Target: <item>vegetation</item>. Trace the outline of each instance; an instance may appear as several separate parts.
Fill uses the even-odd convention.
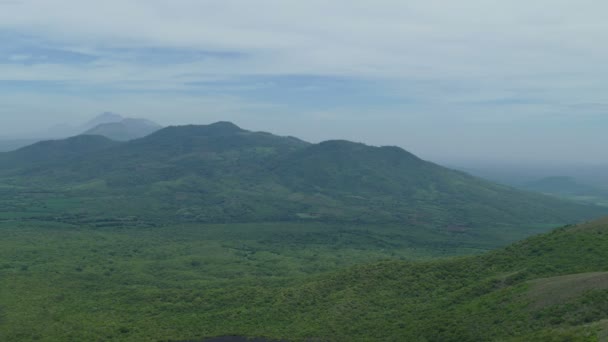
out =
[[[73,201],[66,210],[59,210],[69,223],[78,223],[78,215],[91,219],[99,216],[106,220],[121,221],[127,218],[151,224],[182,222],[212,223],[239,222],[298,221],[395,224],[482,235],[492,231],[489,227],[508,229],[536,224],[572,223],[608,214],[608,209],[587,205],[581,205],[493,184],[471,176],[424,161],[398,147],[372,147],[345,141],[330,141],[319,144],[310,144],[292,137],[280,137],[265,133],[245,131],[230,123],[222,122],[211,125],[172,127],[166,128],[144,138],[120,144],[98,136],[82,136],[60,141],[42,142],[12,153],[0,154],[0,184],[12,187],[12,197],[19,197],[24,207],[43,212],[60,202]]]
[[[608,221],[566,227],[495,251],[490,251],[560,224],[605,214],[606,208],[578,204],[501,186],[432,164],[396,147],[372,147],[341,140],[312,145],[295,138],[242,130],[228,122],[205,126],[168,127],[141,139],[121,143],[99,136],[85,135],[63,140],[38,143],[0,157],[0,341],[186,341],[226,335],[256,336],[297,341],[469,341],[502,340],[594,341],[607,334]]]
[[[311,338],[330,341],[406,340],[419,341],[481,341],[486,340],[595,341],[606,332],[608,293],[608,220],[563,228],[548,234],[534,237],[506,248],[478,256],[413,262],[395,260],[411,256],[407,250],[370,243],[369,236],[337,231],[323,232],[328,227],[304,225],[228,225],[90,229],[47,223],[29,224],[5,222],[1,227],[3,238],[0,242],[0,339],[8,341],[107,340],[189,340],[221,335],[265,336],[296,341]],[[362,264],[365,260],[394,259]],[[330,236],[339,236],[330,242],[324,240]],[[346,269],[349,264],[360,264]]]

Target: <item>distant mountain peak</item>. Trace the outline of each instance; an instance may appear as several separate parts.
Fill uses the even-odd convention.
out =
[[[244,131],[244,130],[240,128],[240,127],[233,123],[228,121],[219,121],[214,123],[207,125],[208,128],[216,130],[220,130],[226,132],[240,132]]]
[[[327,140],[315,145],[311,146],[310,150],[316,153],[322,152],[327,153],[349,154],[356,155],[362,153],[370,153],[379,157],[381,156],[385,158],[404,158],[422,161],[415,155],[397,146],[383,146],[379,147],[367,145],[363,143],[349,141],[347,140]]]
[[[119,114],[111,112],[103,112],[92,119],[90,120],[82,126],[84,130],[87,130],[95,127],[101,124],[119,122],[125,119],[124,117]]]
[[[100,135],[118,141],[127,141],[143,137],[155,132],[163,127],[158,124],[146,119],[130,118],[126,118],[116,122],[102,123],[82,133],[88,135]]]
[[[361,147],[365,146],[364,144],[350,141],[346,140],[335,139],[333,140],[327,140],[320,143],[319,142],[319,146],[328,147],[352,147],[357,146]]]
[[[232,123],[225,121],[218,122],[206,125],[195,125],[173,126],[167,127],[158,131],[154,135],[158,137],[168,138],[171,137],[177,137],[181,138],[203,136],[225,136],[234,135],[240,133],[249,132]]]

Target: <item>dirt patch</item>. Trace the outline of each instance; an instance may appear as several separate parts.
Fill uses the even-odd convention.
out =
[[[530,282],[531,287],[527,295],[532,301],[532,309],[540,309],[549,306],[563,303],[579,296],[590,290],[597,290],[608,289],[608,272],[598,272],[596,273],[590,273],[576,274],[535,280]]]
[[[595,232],[608,233],[608,217],[597,220],[577,225],[571,228],[570,227],[570,231],[575,232],[580,231]]]

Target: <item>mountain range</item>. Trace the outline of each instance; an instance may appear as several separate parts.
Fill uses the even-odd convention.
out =
[[[521,224],[566,223],[599,216],[608,210],[602,208],[569,202],[496,184],[425,161],[398,147],[376,147],[347,141],[337,140],[313,144],[291,137],[281,137],[269,133],[247,131],[227,121],[208,125],[167,127],[145,137],[126,142],[117,142],[100,136],[84,135],[58,141],[41,142],[0,156],[0,176],[7,182],[26,187],[34,186],[77,193],[98,194],[99,208],[103,208],[117,218],[135,213],[143,220],[165,220],[195,222],[239,222],[301,220],[361,223],[384,222],[433,227],[449,231],[476,234],[481,227]],[[95,207],[90,207],[90,213],[100,214]]]
[[[120,141],[92,133],[62,139],[38,142],[0,156],[0,341],[53,340],[199,341],[209,337],[235,335],[294,341],[597,341],[608,338],[608,223],[607,219],[570,225],[608,214],[608,209],[496,184],[424,160],[396,146],[377,147],[344,140],[332,140],[314,144],[299,139],[246,130],[226,121],[210,124],[166,127],[134,140]],[[105,129],[109,123],[95,122],[96,129]],[[551,233],[530,237],[562,225]]]

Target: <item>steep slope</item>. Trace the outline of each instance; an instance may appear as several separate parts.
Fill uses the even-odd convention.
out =
[[[162,128],[161,126],[151,121],[144,119],[137,119],[127,118],[118,122],[104,123],[98,125],[84,132],[85,135],[100,135],[116,141],[128,141],[146,136]]]
[[[464,231],[475,226],[511,222],[532,222],[536,219],[551,218],[560,222],[569,222],[581,207],[572,207],[569,203],[491,183],[464,173],[448,169],[420,159],[414,155],[398,147],[374,147],[346,141],[327,141],[296,152],[279,161],[273,171],[279,178],[282,185],[300,193],[317,197],[331,197],[333,201],[339,201],[343,207],[351,206],[358,209],[343,216],[358,218],[372,212],[375,216],[394,221],[439,224],[454,231]]]

